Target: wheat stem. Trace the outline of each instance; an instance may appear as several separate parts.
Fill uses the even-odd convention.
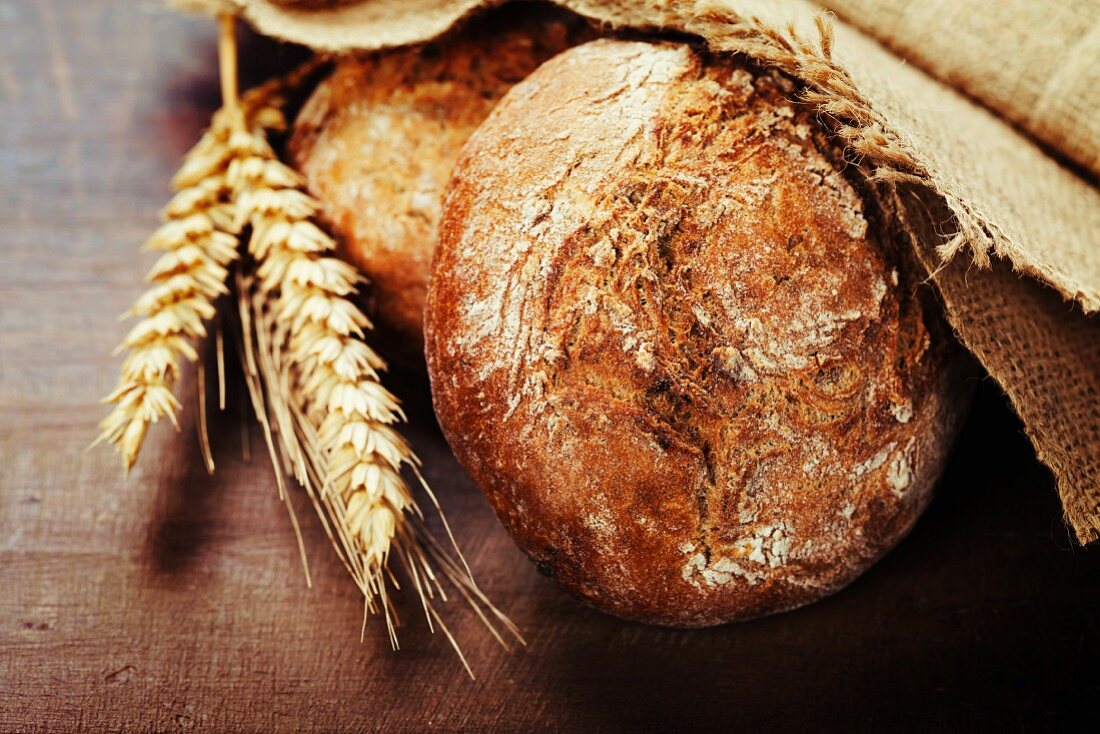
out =
[[[235,39],[235,16],[229,13],[223,13],[218,16],[219,32],[218,53],[219,59],[220,82],[223,101],[223,108],[235,114],[239,113],[237,47]]]

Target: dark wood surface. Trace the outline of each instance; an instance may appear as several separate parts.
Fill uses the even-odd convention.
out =
[[[361,644],[358,594],[332,554],[309,507],[298,498],[315,586],[305,589],[294,539],[255,430],[252,462],[243,460],[238,393],[212,427],[218,470],[211,478],[201,468],[190,408],[179,436],[163,425],[153,431],[137,470],[124,482],[110,450],[86,451],[119,363],[108,353],[127,328],[115,320],[137,294],[150,258],[136,253],[167,196],[168,178],[217,103],[214,36],[210,22],[174,16],[154,1],[0,1],[0,481],[0,731],[376,731],[903,730],[1089,730],[1100,693],[1100,555],[1073,546],[1062,523],[1050,475],[1038,462],[995,386],[980,384],[974,411],[933,506],[898,549],[841,594],[802,610],[749,623],[690,633],[628,624],[590,610],[560,592],[520,555],[452,458],[431,417],[425,382],[414,375],[394,375],[394,386],[410,405],[411,435],[482,585],[521,626],[530,645],[511,654],[498,649],[459,606],[447,607],[479,678],[468,680],[443,639],[430,636],[407,595],[401,652],[390,652],[379,620],[372,620]],[[246,77],[289,63],[294,52],[252,39],[246,53]]]

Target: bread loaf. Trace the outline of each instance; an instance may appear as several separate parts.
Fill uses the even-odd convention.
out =
[[[503,94],[546,59],[577,41],[587,29],[577,17],[551,8],[525,6],[499,11],[428,45],[340,60],[330,77],[320,83],[299,113],[289,145],[290,159],[306,177],[310,192],[323,203],[323,215],[342,242],[342,254],[369,279],[367,308],[386,352],[408,364],[423,364],[422,313],[431,260],[436,243],[442,191],[463,143]]]
[[[467,142],[449,183],[426,315],[427,358],[437,416],[456,455],[480,486],[508,531],[544,572],[588,603],[622,617],[665,625],[704,626],[785,610],[821,598],[851,581],[905,536],[929,501],[967,402],[957,353],[927,289],[913,278],[888,229],[840,169],[841,161],[786,79],[742,63],[706,56],[684,44],[600,40],[561,54],[511,90]]]

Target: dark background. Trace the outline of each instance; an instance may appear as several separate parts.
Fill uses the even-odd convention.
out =
[[[1094,726],[1099,676],[1100,555],[1075,547],[1062,523],[1051,476],[1039,463],[995,384],[980,382],[973,413],[933,506],[899,548],[848,589],[819,604],[774,618],[688,633],[625,623],[584,608],[540,576],[513,546],[447,449],[432,418],[424,379],[396,374],[391,384],[409,404],[410,434],[481,584],[521,627],[530,645],[511,654],[501,651],[458,604],[444,606],[479,678],[469,681],[443,638],[429,635],[410,594],[399,601],[407,619],[399,654],[389,651],[381,621],[372,619],[360,644],[361,609],[356,589],[337,561],[306,501],[295,495],[315,584],[305,589],[294,538],[255,428],[251,463],[242,458],[240,394],[211,426],[219,471],[208,478],[200,462],[190,404],[181,436],[156,426],[131,479],[122,481],[115,457],[107,448],[85,452],[120,364],[109,352],[128,327],[115,319],[138,294],[151,257],[137,253],[169,194],[168,179],[218,103],[214,24],[172,14],[156,2],[22,0],[0,2],[0,598],[0,731],[328,731],[337,729],[395,731],[875,730],[950,731],[1087,730]],[[244,77],[254,80],[291,62],[297,52],[246,38]]]

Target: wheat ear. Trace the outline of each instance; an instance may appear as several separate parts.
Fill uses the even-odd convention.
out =
[[[117,388],[104,399],[115,406],[100,424],[101,433],[96,443],[104,441],[117,446],[125,471],[130,469],[136,461],[149,426],[166,417],[179,429],[177,414],[180,404],[173,392],[183,359],[194,362],[198,356],[194,343],[207,335],[205,323],[215,315],[214,299],[229,292],[226,283],[229,267],[238,255],[238,241],[226,172],[235,152],[229,145],[232,134],[231,115],[223,111],[214,117],[211,127],[186,157],[173,182],[176,193],[162,212],[163,223],[147,241],[144,249],[163,252],[146,277],[151,286],[123,316],[140,318],[115,352],[127,351]]]

